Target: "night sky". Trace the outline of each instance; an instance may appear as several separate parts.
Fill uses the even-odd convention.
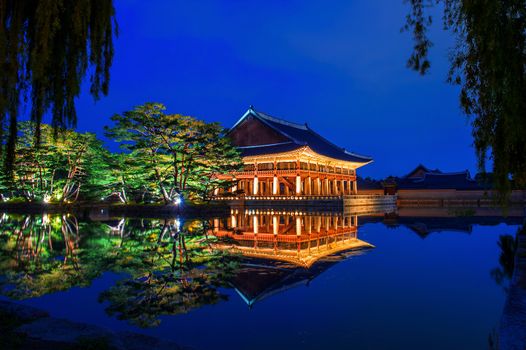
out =
[[[389,175],[403,175],[420,163],[447,171],[468,169],[475,175],[476,165],[468,118],[461,113],[458,103],[458,88],[446,83],[448,49],[453,43],[450,33],[442,32],[439,24],[431,33],[434,43],[431,53],[432,67],[430,74],[423,77],[405,67],[412,45],[410,33],[399,33],[409,7],[402,0],[352,1],[308,1],[304,0],[228,1],[117,0],[115,4],[119,29],[109,95],[94,103],[86,84],[77,105],[79,118],[78,130],[95,132],[100,135],[112,114],[119,113],[146,102],[161,102],[168,106],[168,112],[189,115],[209,121],[218,121],[226,127],[232,126],[243,114],[250,105],[263,112],[292,121],[304,123],[335,143],[354,152],[374,157],[375,162],[359,170],[360,175],[380,178]]]

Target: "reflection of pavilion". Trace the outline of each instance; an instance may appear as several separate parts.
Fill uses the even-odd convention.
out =
[[[345,251],[372,247],[373,246],[357,238],[357,216],[345,216],[340,213],[327,213],[316,215],[309,213],[276,211],[270,210],[234,210],[229,218],[221,220],[216,218],[213,222],[213,235],[222,239],[215,246],[248,257],[277,260],[291,263],[298,266],[308,268],[321,258]]]
[[[267,210],[251,210],[233,209],[229,218],[213,220],[212,233],[220,240],[214,247],[240,254],[244,257],[244,261],[230,282],[241,297],[250,306],[267,297],[299,285],[307,285],[316,277],[335,264],[349,257],[361,254],[363,250],[374,246],[357,238],[358,216],[332,212],[318,213],[310,213]]]

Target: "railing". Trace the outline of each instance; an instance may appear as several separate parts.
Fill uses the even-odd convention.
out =
[[[275,195],[277,196],[216,196],[211,199],[214,200],[257,200],[261,201],[266,200],[273,200],[277,201],[288,200],[295,200],[293,201],[302,200],[340,200],[344,197],[340,196],[321,196],[317,195],[301,196],[281,196]]]
[[[281,169],[277,170],[259,170],[256,172],[255,170],[249,171],[243,171],[235,172],[231,175],[236,176],[252,176],[256,174],[259,175],[287,175],[300,173],[303,174],[307,173],[316,174],[329,174],[347,176],[356,176],[355,172],[351,172],[351,171],[347,174],[340,172],[336,172],[320,171],[305,169]]]

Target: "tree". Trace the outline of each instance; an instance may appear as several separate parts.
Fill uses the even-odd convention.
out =
[[[147,103],[120,115],[114,115],[112,119],[116,125],[112,127],[106,127],[106,136],[120,142],[123,149],[133,155],[133,159],[144,164],[144,174],[157,189],[156,195],[161,197],[164,203],[168,204],[177,200],[181,193],[186,193],[190,196],[207,196],[206,191],[213,185],[224,184],[220,180],[214,179],[213,174],[227,173],[241,165],[240,157],[236,149],[224,136],[224,129],[216,123],[206,123],[189,116],[184,116],[177,114],[165,114],[165,106],[158,103]]]
[[[133,202],[145,202],[148,196],[156,190],[151,187],[150,177],[146,168],[149,161],[136,152],[130,153],[122,153],[112,154],[110,162],[110,175],[113,179],[110,182],[110,194],[118,197],[121,202],[127,204]],[[149,198],[153,200],[155,198]]]
[[[113,37],[116,33],[115,13],[112,0],[93,0],[75,1],[53,0],[0,0],[0,63],[2,70],[0,77],[0,140],[3,133],[5,121],[9,123],[5,162],[9,171],[14,161],[20,103],[29,97],[31,109],[31,119],[34,123],[35,136],[39,141],[40,135],[39,128],[44,114],[50,111],[52,118],[52,127],[73,127],[76,121],[75,98],[79,96],[81,83],[89,69],[90,73],[90,92],[96,100],[101,94],[108,94],[110,72],[113,56]]]
[[[90,133],[81,134],[70,130],[64,130],[56,138],[52,127],[45,124],[41,125],[40,145],[36,143],[35,128],[32,122],[21,122],[19,128],[21,132],[17,144],[12,176],[3,176],[2,180],[3,186],[13,193],[23,197],[28,201],[48,201],[72,202],[83,196],[87,199],[93,199],[107,194],[108,182],[112,179],[108,177],[109,172],[107,160],[109,155],[95,135]]]
[[[461,86],[460,103],[464,111],[472,120],[474,143],[480,167],[484,171],[486,159],[490,158],[493,162],[493,172],[496,188],[504,195],[511,189],[510,179],[523,188],[526,184],[526,3],[521,0],[479,0],[475,1],[461,0],[448,1],[444,0],[410,0],[411,8],[405,28],[412,31],[415,43],[413,52],[408,61],[407,65],[425,75],[429,68],[428,51],[432,44],[427,35],[427,30],[433,19],[425,13],[433,4],[441,4],[443,8],[443,23],[446,29],[451,30],[457,38],[457,44],[452,53],[448,81]]]

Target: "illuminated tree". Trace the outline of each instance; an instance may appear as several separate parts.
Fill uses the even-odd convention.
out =
[[[189,196],[198,195],[204,196],[206,191],[214,184],[221,184],[219,180],[213,178],[213,174],[227,173],[241,165],[240,157],[236,149],[224,136],[224,130],[216,123],[206,123],[191,117],[174,114],[164,114],[165,106],[158,103],[147,103],[134,109],[112,117],[115,126],[106,128],[106,135],[120,142],[123,149],[132,154],[132,159],[144,163],[144,175],[150,179],[157,189],[157,195],[161,197],[166,204],[176,201],[179,197],[181,192],[186,192]]]
[[[53,134],[53,128],[46,124],[41,125],[40,143],[38,146],[34,132],[35,128],[32,122],[22,122],[19,127],[21,134],[18,139],[12,177],[3,175],[2,182],[4,187],[9,189],[10,193],[21,196],[28,201],[49,201],[72,202],[83,196],[88,199],[103,195],[107,192],[108,182],[112,180],[109,176],[108,153],[94,134],[88,133],[82,134],[69,130],[64,130],[55,138]]]

